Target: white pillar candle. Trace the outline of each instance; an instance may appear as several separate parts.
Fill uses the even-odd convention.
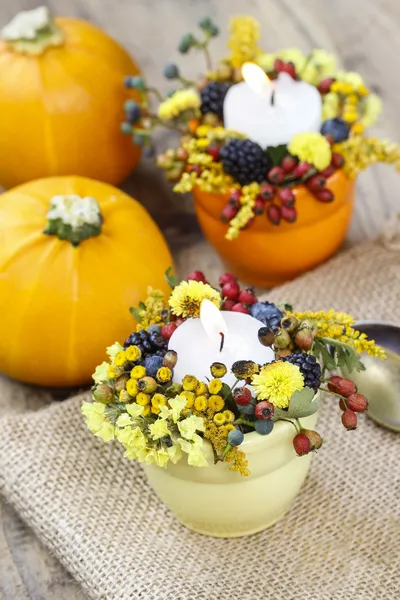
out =
[[[289,143],[294,135],[305,132],[320,132],[322,105],[321,96],[315,87],[303,81],[295,81],[286,73],[280,73],[275,81],[271,82],[261,68],[251,63],[247,63],[243,66],[242,71],[245,81],[232,86],[227,92],[224,103],[224,127],[241,133],[264,148]],[[271,96],[274,91],[274,102],[271,104]]]
[[[258,339],[258,330],[263,327],[263,323],[249,315],[243,313],[220,311],[212,302],[204,300],[201,307],[201,317],[187,320],[178,327],[170,338],[168,348],[176,351],[178,355],[177,363],[174,369],[174,382],[181,383],[185,375],[189,374],[194,376],[202,382],[212,378],[210,367],[213,362],[220,362],[226,365],[229,373],[221,379],[229,385],[233,385],[237,378],[230,372],[231,365],[238,360],[252,360],[259,364],[265,364],[274,360],[274,354],[271,348],[263,346]],[[224,334],[223,346],[221,351],[221,333]]]

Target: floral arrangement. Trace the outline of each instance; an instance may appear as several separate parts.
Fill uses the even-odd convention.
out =
[[[172,288],[168,299],[162,292],[149,288],[147,299],[131,311],[138,321],[136,331],[129,335],[124,344],[115,343],[107,349],[109,360],[98,366],[93,376],[92,402],[83,402],[82,410],[89,430],[106,442],[116,440],[124,447],[126,458],[164,467],[186,457],[189,465],[199,468],[208,465],[203,446],[208,441],[212,446],[215,462],[227,462],[232,470],[244,475],[249,473],[246,456],[240,447],[248,434],[270,435],[278,421],[285,420],[293,425],[293,446],[299,457],[321,447],[322,439],[318,432],[303,428],[300,419],[316,412],[320,405],[319,391],[329,394],[339,401],[343,426],[350,430],[357,427],[357,414],[367,410],[367,401],[351,380],[328,374],[332,370],[345,365],[349,372],[364,368],[359,356],[362,351],[384,359],[384,350],[353,328],[354,320],[349,315],[332,310],[316,312],[297,312],[287,304],[280,307],[268,302],[258,300],[252,288],[241,289],[235,277],[229,274],[221,275],[218,288],[211,286],[201,272],[195,271],[179,284],[169,271],[167,276]],[[243,313],[259,321],[258,339],[253,342],[273,348],[275,359],[268,364],[257,364],[251,360],[238,360],[228,367],[220,361],[211,363],[209,375],[202,381],[188,372],[181,380],[174,379],[174,369],[179,359],[177,353],[168,347],[170,338],[187,320],[199,318],[201,304],[206,299],[222,310]],[[236,382],[230,386],[223,380],[229,369]]]
[[[358,73],[338,70],[334,55],[317,48],[306,57],[299,49],[286,48],[276,53],[264,53],[259,46],[260,26],[251,16],[239,16],[231,20],[228,44],[229,53],[213,69],[209,52],[209,43],[220,31],[208,17],[198,23],[203,36],[201,40],[190,33],[183,36],[178,48],[183,55],[195,48],[205,53],[207,68],[205,76],[196,82],[184,77],[176,64],[167,64],[164,70],[165,77],[178,83],[180,88],[173,90],[164,100],[157,90],[147,87],[142,77],[127,77],[126,86],[141,91],[142,103],[128,101],[125,106],[126,120],[122,125],[122,132],[132,135],[136,144],[150,145],[152,131],[158,124],[176,130],[181,134],[179,148],[168,150],[157,157],[157,164],[165,170],[168,179],[176,182],[174,190],[180,193],[188,192],[197,186],[202,190],[225,195],[227,202],[221,213],[221,220],[228,224],[226,239],[233,240],[258,217],[265,215],[272,224],[277,225],[282,221],[293,223],[297,219],[296,199],[293,187],[304,184],[319,202],[328,203],[334,201],[334,195],[326,184],[337,169],[343,169],[352,179],[361,170],[376,162],[392,163],[400,170],[400,148],[395,144],[364,135],[365,129],[374,123],[381,110],[381,102],[377,95],[371,93]],[[264,148],[239,133],[225,129],[223,121],[223,103],[229,88],[243,79],[241,67],[250,61],[259,65],[272,81],[282,72],[297,80],[302,80],[316,87],[322,98],[322,126],[320,132],[301,133],[294,136],[288,144]],[[150,99],[155,96],[159,102],[157,110],[152,112]]]

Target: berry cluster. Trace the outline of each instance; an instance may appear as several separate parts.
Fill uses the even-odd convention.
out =
[[[254,204],[254,215],[259,216],[265,214],[268,220],[275,225],[279,225],[282,220],[292,224],[297,218],[296,197],[292,187],[303,183],[318,201],[326,203],[332,202],[334,198],[332,191],[326,187],[328,179],[335,171],[343,166],[344,162],[342,155],[333,152],[331,163],[327,168],[319,173],[311,164],[304,162],[299,162],[297,158],[287,153],[278,164],[265,170],[266,156],[258,144],[245,140],[231,140],[220,150],[215,144],[209,147],[209,152],[215,160],[221,159],[224,165],[224,170],[233,176],[242,186],[252,181],[260,182],[260,189]],[[236,188],[231,190],[228,202],[222,210],[221,217],[222,222],[230,222],[237,214],[241,207],[242,190]],[[253,151],[251,155],[245,153],[244,143],[258,147],[258,151]],[[333,143],[333,137],[326,135],[328,140]],[[229,157],[228,161],[224,160],[225,155]]]
[[[253,396],[249,388],[244,386],[237,388],[233,391],[233,400],[235,401],[238,411],[250,419],[255,429],[259,434],[264,435],[271,433],[274,425],[272,419],[274,415],[274,405],[266,400],[258,402]],[[230,443],[228,436],[228,442]]]
[[[258,301],[254,293],[253,288],[249,287],[241,289],[237,279],[234,275],[225,272],[219,279],[219,285],[221,288],[221,294],[223,298],[223,302],[220,309],[226,311],[241,312],[247,314],[251,314],[251,309],[252,305],[256,305]],[[187,276],[187,280],[193,280],[205,283],[208,283],[204,274],[200,271],[194,271]]]
[[[357,393],[357,388],[353,381],[337,376],[333,376],[329,379],[328,386],[330,392],[338,396],[340,409],[343,411],[341,420],[344,427],[348,430],[356,429],[357,425],[357,413],[362,413],[367,410],[368,404],[366,397],[364,395]]]

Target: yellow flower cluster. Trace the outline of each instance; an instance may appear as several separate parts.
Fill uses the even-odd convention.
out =
[[[328,167],[331,161],[331,146],[324,136],[316,132],[306,132],[294,136],[288,145],[288,149],[291,155],[298,157],[300,161],[307,162],[315,166],[320,171],[321,171]]]
[[[357,353],[365,352],[372,356],[376,356],[382,359],[386,356],[384,350],[372,340],[368,340],[366,334],[357,331],[352,326],[355,322],[354,318],[347,314],[330,309],[327,311],[321,311],[315,312],[311,311],[301,312],[295,312],[294,315],[299,321],[308,320],[314,321],[317,328],[317,337],[331,338],[347,344],[355,349]]]
[[[259,24],[253,17],[242,15],[231,19],[230,24],[230,36],[228,42],[228,47],[231,52],[229,59],[234,68],[241,67],[246,61],[253,61],[260,52],[258,45],[260,34],[260,28]]]
[[[206,299],[212,301],[219,309],[221,302],[221,294],[209,285],[202,282],[194,281],[183,281],[177,286],[173,290],[169,299],[169,305],[173,314],[187,318],[194,318],[199,317],[200,311],[201,302]]]
[[[144,308],[138,308],[138,314],[140,321],[137,326],[137,331],[145,329],[153,324],[164,325],[164,322],[162,318],[162,312],[166,309],[164,293],[149,286],[147,289],[147,297],[144,302]]]
[[[186,375],[182,382],[183,391],[181,392],[181,396],[185,397],[187,401],[185,408],[194,414],[212,419],[218,425],[224,425],[233,422],[234,418],[234,414],[230,411],[225,409],[225,402],[221,393],[223,386],[223,382],[218,378],[214,378],[207,384],[203,382],[199,382],[196,377],[190,375]]]
[[[237,447],[232,447],[228,452],[225,457],[225,462],[231,463],[230,470],[235,472],[239,472],[242,476],[246,476],[250,475],[250,471],[248,468],[248,461],[246,456],[244,452]]]
[[[246,186],[243,186],[240,200],[242,205],[235,217],[230,221],[228,230],[225,236],[227,240],[234,240],[239,236],[240,232],[248,223],[248,222],[254,218],[254,210],[255,200],[260,191],[260,187],[258,183],[254,182]]]
[[[259,374],[252,375],[252,385],[258,400],[267,400],[275,406],[279,408],[286,408],[289,404],[291,397],[295,391],[303,389],[304,385],[304,379],[299,367],[288,362],[280,361],[276,361],[262,367]]]
[[[371,165],[378,162],[393,164],[398,171],[400,171],[400,148],[397,144],[375,138],[354,135],[333,147],[333,151],[341,154],[345,160],[344,170],[351,178],[355,178],[360,171],[365,169]]]
[[[173,119],[185,112],[189,110],[195,110],[199,109],[201,102],[199,94],[194,89],[184,89],[177,91],[171,96],[162,102],[158,107],[157,113],[159,118],[164,121]]]

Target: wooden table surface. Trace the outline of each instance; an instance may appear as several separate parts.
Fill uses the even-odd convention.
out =
[[[209,15],[220,25],[223,35],[213,43],[215,57],[223,55],[227,20],[229,16],[246,12],[256,17],[263,26],[262,47],[270,51],[285,47],[298,47],[305,51],[319,46],[335,52],[346,69],[361,72],[370,87],[381,95],[384,105],[384,114],[373,131],[379,135],[400,142],[400,121],[397,117],[400,106],[400,72],[398,66],[400,51],[400,0],[262,0],[198,0],[190,2],[186,0],[53,0],[47,3],[54,13],[92,20],[121,42],[137,60],[149,79],[162,89],[168,87],[161,75],[163,65],[169,60],[177,60],[188,73],[200,73],[202,66],[200,57],[180,57],[175,49],[181,33],[192,30],[200,17]],[[22,522],[11,507],[0,503],[0,600],[82,600],[86,597],[57,560],[50,556],[27,526]],[[175,197],[161,175],[149,161],[143,164],[123,187],[146,206],[162,228],[173,250],[179,272],[184,275],[194,268],[201,268],[211,275],[220,271],[219,259],[203,239],[196,223],[189,198]],[[359,181],[357,206],[347,244],[353,244],[377,234],[386,218],[398,209],[399,176],[387,166],[377,166],[361,176]],[[38,392],[29,398],[29,407],[22,390],[15,386],[9,398],[0,398],[0,414],[33,409],[51,400],[48,395]],[[37,7],[37,0],[2,0],[0,8],[0,26],[5,25],[18,10]]]

